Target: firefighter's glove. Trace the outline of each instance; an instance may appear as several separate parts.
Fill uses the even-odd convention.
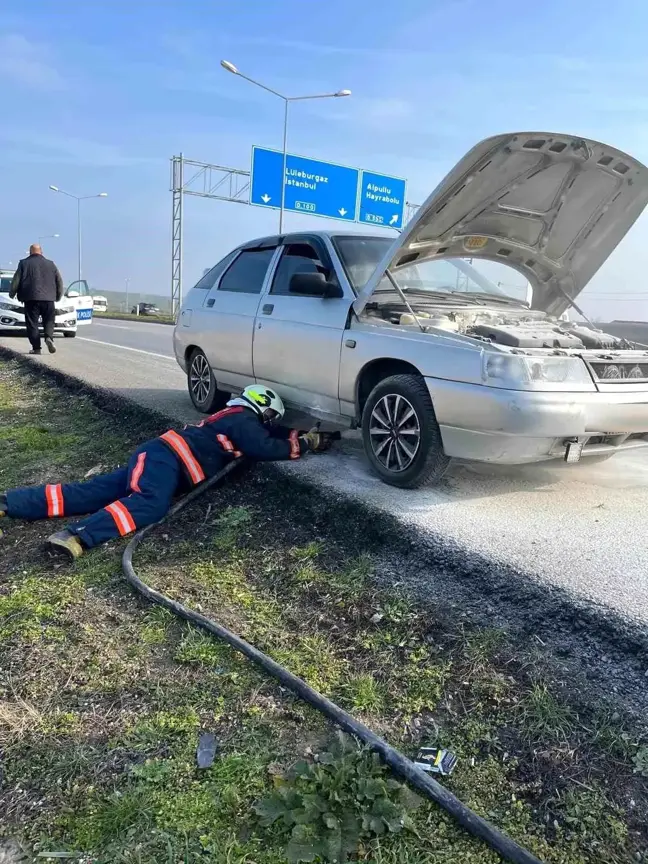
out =
[[[327,451],[331,446],[334,439],[334,434],[320,431],[318,427],[315,427],[303,436],[311,452],[320,453]]]
[[[317,428],[313,428],[302,436],[303,440],[305,441],[310,452],[321,452],[321,450],[323,435]]]

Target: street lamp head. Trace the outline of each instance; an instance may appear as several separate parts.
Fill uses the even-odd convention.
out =
[[[352,95],[352,91],[348,89],[344,89],[334,93],[335,97],[345,97],[350,96]]]
[[[51,236],[54,238],[58,238],[61,236],[57,233],[56,233]]]
[[[99,193],[97,197],[108,197],[108,193],[104,192],[100,193]]]
[[[49,189],[53,191],[58,192],[60,191],[58,187],[50,184]]]
[[[235,65],[230,62],[226,60],[221,60],[220,63],[223,68],[233,74],[239,74],[239,71]]]

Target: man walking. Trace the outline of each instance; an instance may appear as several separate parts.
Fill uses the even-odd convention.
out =
[[[51,354],[57,352],[54,344],[55,302],[62,300],[64,288],[61,275],[54,262],[44,257],[40,245],[31,244],[28,258],[20,260],[12,281],[10,297],[17,297],[18,301],[24,304],[27,335],[31,345],[30,354],[41,355],[41,342],[39,328],[39,318],[42,318],[46,346]]]

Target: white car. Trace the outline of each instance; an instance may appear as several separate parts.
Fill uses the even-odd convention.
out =
[[[108,302],[105,296],[98,295],[94,295],[92,299],[93,299],[93,311],[98,312],[106,312],[108,307]]]
[[[55,334],[60,333],[69,338],[73,338],[76,334],[78,325],[88,324],[92,321],[93,301],[86,282],[82,279],[82,283],[74,282],[68,287],[62,300],[55,304]],[[16,298],[10,299],[9,294],[14,271],[0,271],[0,331],[8,332],[25,330],[24,306]]]

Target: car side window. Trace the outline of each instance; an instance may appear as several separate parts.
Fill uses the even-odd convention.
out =
[[[194,286],[195,289],[201,289],[210,290],[232,262],[238,253],[237,250],[229,254],[214,266],[206,271],[198,282]]]
[[[274,247],[262,249],[248,249],[241,252],[222,278],[218,287],[218,291],[252,294],[260,294],[268,267],[275,251]]]
[[[320,260],[318,252],[310,244],[302,243],[297,243],[286,246],[276,271],[271,288],[270,293],[274,295],[291,295],[289,288],[292,277],[298,273],[316,273],[329,274],[329,268]],[[290,296],[299,296],[293,294]]]

